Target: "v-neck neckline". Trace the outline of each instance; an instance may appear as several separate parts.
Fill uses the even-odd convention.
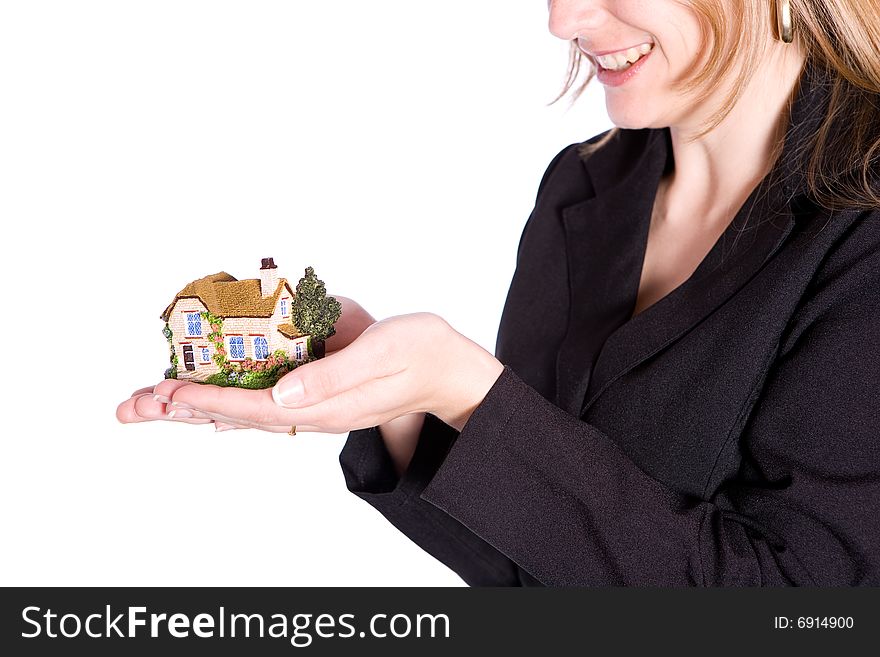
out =
[[[646,253],[651,214],[658,185],[672,158],[668,128],[631,132],[624,142],[604,153],[602,161],[588,164],[591,176],[615,181],[600,188],[602,192],[562,209],[570,272],[571,315],[566,336],[557,354],[557,404],[578,416],[618,377],[689,330],[737,290],[779,248],[793,226],[793,215],[782,190],[773,185],[769,173],[754,189],[691,275],[674,289],[637,314],[633,315]]]
[[[806,220],[821,213],[808,197],[808,188],[802,165],[808,141],[818,128],[832,83],[826,71],[809,64],[799,83],[782,152],[771,170],[756,186],[704,258],[685,281],[639,313],[633,315],[647,249],[651,215],[659,183],[672,158],[670,128],[623,129],[604,147],[581,159],[573,173],[572,182],[580,185],[586,177],[587,197],[561,207],[569,281],[569,321],[556,358],[556,404],[580,417],[617,379],[683,337],[751,280],[785,243],[800,216]]]
[[[674,170],[674,157],[669,127],[659,129],[656,137],[661,143],[652,143],[650,147],[663,148],[665,155],[663,168],[651,179],[649,202],[638,215],[637,241],[633,246],[639,255],[633,285],[629,285],[630,310],[625,321],[618,328],[648,313],[669,297],[681,295],[685,290],[734,258],[734,253],[748,245],[742,245],[742,237],[750,233],[754,239],[756,225],[748,221],[757,209],[761,214],[771,212],[775,207],[782,212],[785,208],[778,203],[778,195],[770,195],[772,171],[765,175],[752,190],[693,271],[680,283],[637,313],[633,314],[638,303],[642,275],[644,271],[656,196],[663,178]],[[766,200],[763,208],[759,203]]]

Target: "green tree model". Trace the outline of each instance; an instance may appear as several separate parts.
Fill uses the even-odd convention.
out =
[[[312,337],[310,341],[315,356],[319,357],[323,356],[325,339],[335,334],[334,324],[339,318],[341,314],[341,305],[335,298],[326,296],[326,289],[323,281],[318,279],[312,267],[306,267],[304,278],[300,279],[297,285],[294,299],[291,306],[292,320],[297,329],[303,333]]]

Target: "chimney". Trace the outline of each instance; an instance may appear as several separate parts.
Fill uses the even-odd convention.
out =
[[[261,297],[265,298],[273,295],[278,285],[277,267],[274,262],[274,259],[270,257],[261,259],[260,278]]]

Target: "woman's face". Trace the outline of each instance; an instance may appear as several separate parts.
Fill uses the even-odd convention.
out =
[[[706,54],[700,43],[701,36],[698,16],[693,10],[674,0],[548,0],[549,29],[555,36],[568,41],[576,38],[597,71],[597,78],[605,90],[607,112],[613,123],[623,128],[661,127],[699,122],[696,114],[699,110],[672,88],[673,82],[686,76],[695,67],[701,65]],[[620,58],[599,57],[613,50]],[[631,66],[631,70],[612,71],[604,67],[614,68]],[[629,48],[627,62],[641,55],[633,64],[623,63]]]

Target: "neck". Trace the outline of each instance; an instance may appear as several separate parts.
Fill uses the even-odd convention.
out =
[[[669,221],[696,222],[708,227],[719,222],[728,222],[752,191],[771,169],[774,150],[784,135],[788,122],[786,107],[801,72],[804,58],[796,43],[784,44],[774,42],[760,68],[756,70],[739,100],[731,111],[715,129],[698,139],[690,140],[700,129],[699,120],[705,120],[705,114],[692,123],[670,125],[675,169],[661,182],[661,204]],[[724,90],[720,90],[710,101],[724,97]]]

